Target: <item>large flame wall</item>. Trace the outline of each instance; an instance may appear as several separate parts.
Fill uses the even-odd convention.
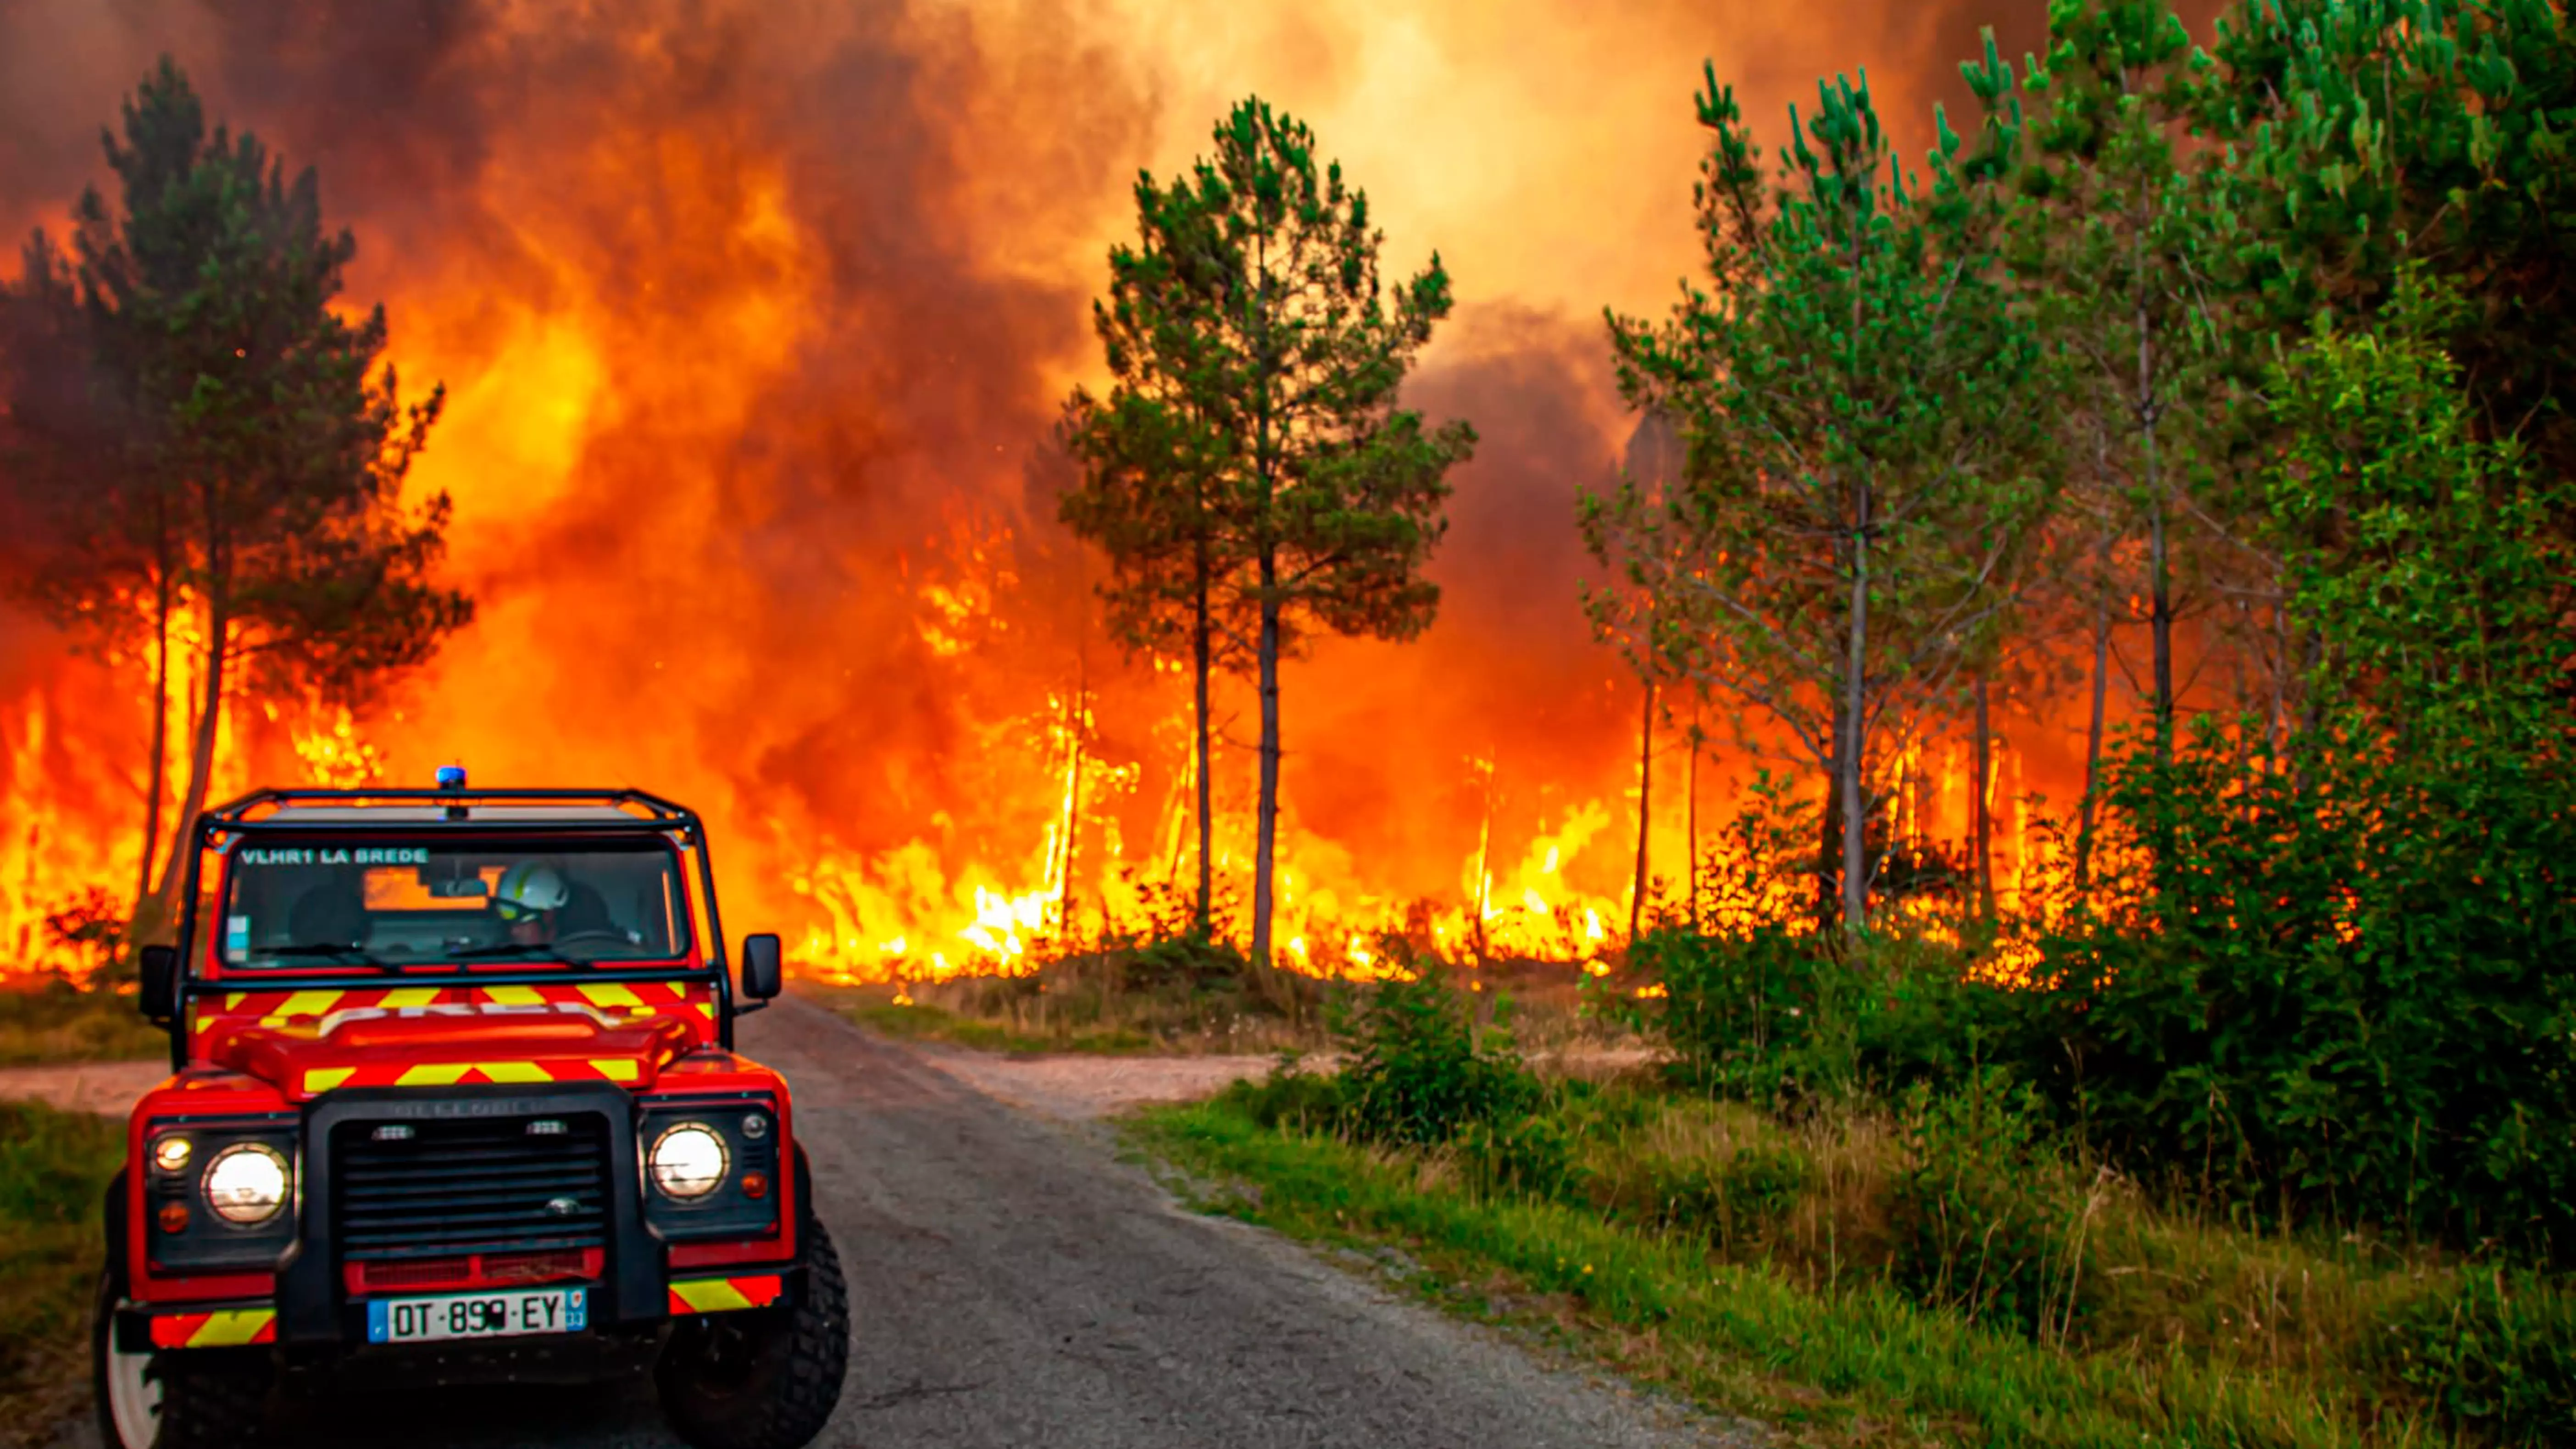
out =
[[[1062,470],[1046,439],[1066,387],[1098,371],[1086,314],[1137,169],[1184,165],[1228,102],[1252,90],[1312,121],[1385,219],[1391,274],[1441,249],[1463,298],[1409,401],[1478,424],[1483,447],[1458,477],[1439,624],[1412,645],[1326,643],[1287,673],[1287,913],[1292,952],[1321,966],[1359,962],[1338,934],[1396,919],[1414,899],[1505,917],[1528,950],[1575,956],[1624,926],[1634,820],[1637,685],[1579,616],[1572,495],[1613,468],[1629,426],[1609,381],[1598,308],[1658,309],[1695,258],[1687,198],[1700,143],[1688,107],[1703,56],[1772,118],[1822,71],[1868,63],[1890,115],[1919,122],[1975,36],[1962,6],[1385,0],[1216,5],[1179,0],[804,4],[292,3],[242,6],[30,0],[0,12],[0,227],[59,226],[77,189],[102,177],[97,132],[158,52],[176,55],[221,115],[322,170],[326,207],[360,236],[352,298],[386,300],[406,381],[444,380],[450,404],[416,481],[453,494],[452,575],[481,600],[481,618],[377,716],[334,733],[328,720],[245,718],[230,783],[383,770],[405,782],[462,758],[481,782],[638,784],[691,800],[715,819],[735,926],[788,928],[810,962],[866,972],[1015,958],[1070,899],[1078,927],[1137,920],[1136,881],[1187,880],[1185,676],[1120,660],[1088,601],[1097,568],[1052,522]],[[143,740],[139,674],[73,662],[52,633],[21,620],[0,647],[0,739],[7,743],[0,877],[18,960],[38,949],[29,924],[89,881],[130,889]],[[1222,869],[1248,887],[1251,700],[1223,691]],[[1660,870],[1679,870],[1682,764],[1667,733],[1657,792]],[[2019,721],[2020,757],[2062,767],[2066,732]],[[1703,813],[1720,809],[1726,765],[1709,761]]]

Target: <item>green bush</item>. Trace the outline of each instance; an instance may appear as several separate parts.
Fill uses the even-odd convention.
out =
[[[1466,1125],[1458,1139],[1459,1153],[1474,1186],[1485,1192],[1514,1192],[1547,1200],[1568,1200],[1580,1191],[1585,1175],[1575,1158],[1575,1135],[1553,1114],[1535,1112],[1505,1120],[1477,1120]]]
[[[138,1015],[134,998],[107,990],[81,990],[59,980],[31,989],[0,989],[0,1065],[9,1066],[60,1062],[147,1059],[168,1054],[168,1036]]]
[[[1889,1273],[1897,1287],[1919,1302],[1956,1310],[1970,1321],[2008,1324],[2035,1337],[2064,1339],[2083,1315],[2100,1281],[2085,1232],[2085,1206],[2074,1188],[2073,1169],[2056,1147],[2040,1097],[2001,1069],[1987,1067],[1950,1090],[1936,1092],[1923,1083],[1908,1093],[1902,1115],[1909,1160],[1891,1188],[1894,1249]]]
[[[1341,1078],[1307,1072],[1294,1054],[1283,1054],[1265,1081],[1236,1080],[1218,1098],[1269,1130],[1326,1131],[1338,1129],[1345,1117],[1345,1090]]]
[[[79,1364],[86,1347],[85,1321],[101,1253],[100,1205],[105,1185],[123,1158],[124,1123],[110,1118],[58,1111],[31,1103],[0,1102],[0,1443],[11,1442],[11,1431],[24,1425],[33,1436],[65,1407],[66,1385],[85,1384]]]
[[[1685,1076],[1703,1088],[1765,1099],[1791,1086],[1848,1079],[1849,1051],[1837,1051],[1836,1033],[1848,1023],[1846,975],[1813,935],[1799,935],[1780,924],[1764,924],[1738,934],[1700,935],[1673,925],[1645,932],[1629,951],[1630,969],[1664,990],[1660,1005],[1649,1014],[1648,1025],[1674,1054]]]
[[[1449,985],[1438,959],[1417,955],[1401,937],[1388,936],[1378,942],[1386,960],[1412,974],[1412,980],[1389,979],[1364,988],[1334,1016],[1331,1030],[1345,1054],[1340,1087],[1347,1127],[1361,1136],[1385,1142],[1432,1144],[1449,1142],[1470,1123],[1516,1120],[1539,1103],[1538,1085],[1517,1057],[1505,1026],[1508,1006],[1498,1002],[1494,1025],[1480,1030],[1469,998]]]
[[[2376,1344],[2378,1364],[2393,1380],[2425,1399],[2448,1423],[2502,1445],[2576,1445],[2576,1295],[2529,1274],[2493,1270],[2466,1274],[2454,1288],[2410,1300],[2390,1315]]]

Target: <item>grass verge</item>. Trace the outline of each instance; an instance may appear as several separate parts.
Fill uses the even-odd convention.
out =
[[[1563,1331],[1573,1347],[1634,1378],[1673,1387],[1715,1410],[1767,1421],[1796,1443],[1827,1445],[1963,1444],[2084,1449],[2148,1446],[2280,1446],[2284,1449],[2451,1443],[2453,1439],[2396,1406],[2360,1407],[2310,1369],[2209,1362],[2135,1341],[2115,1351],[2072,1353],[1912,1302],[1865,1268],[1821,1283],[1801,1283],[1766,1258],[1728,1263],[1703,1241],[1626,1224],[1587,1205],[1473,1190],[1443,1156],[1363,1148],[1330,1136],[1262,1127],[1232,1098],[1150,1112],[1133,1121],[1138,1144],[1207,1183],[1200,1205],[1313,1241],[1400,1247],[1425,1267],[1417,1286],[1454,1309]]]
[[[133,997],[107,991],[85,991],[57,982],[31,989],[0,991],[0,1067],[96,1061],[135,1060],[167,1056],[168,1037],[137,1014]]]
[[[898,1039],[943,1041],[979,1050],[1022,1056],[1064,1053],[1123,1055],[1155,1053],[1168,1049],[1162,1043],[1140,1031],[1127,1027],[1063,1025],[1043,1032],[1018,1030],[1007,1022],[964,1017],[935,1005],[860,997],[831,1003],[836,1011],[861,1026]]]
[[[0,1101],[0,1446],[38,1444],[87,1398],[87,1312],[99,1263],[98,1205],[104,1186],[122,1160],[123,1123],[92,1115],[65,1113],[32,1103]]]

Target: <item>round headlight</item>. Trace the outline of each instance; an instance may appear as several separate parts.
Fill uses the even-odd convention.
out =
[[[656,1187],[671,1198],[696,1199],[713,1191],[724,1181],[729,1165],[725,1144],[718,1134],[703,1124],[683,1123],[660,1134],[649,1153],[649,1169]]]
[[[154,1144],[152,1156],[156,1167],[165,1172],[176,1173],[184,1170],[191,1158],[192,1144],[186,1136],[176,1134],[163,1137]]]
[[[203,1193],[210,1208],[226,1221],[240,1225],[254,1225],[273,1219],[285,1206],[289,1178],[287,1161],[275,1149],[261,1143],[239,1143],[221,1150],[208,1164],[203,1179]]]

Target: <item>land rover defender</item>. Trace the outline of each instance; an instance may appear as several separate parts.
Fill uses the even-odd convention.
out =
[[[402,1383],[567,1382],[649,1372],[674,1431],[701,1449],[798,1449],[820,1433],[840,1393],[850,1325],[839,1261],[817,1216],[787,1081],[734,1050],[735,1019],[769,1003],[783,985],[779,938],[748,935],[729,977],[706,831],[691,810],[636,790],[476,790],[451,766],[433,790],[261,791],[194,821],[176,943],[141,952],[141,1010],[170,1031],[172,1074],[133,1109],[125,1165],[104,1200],[106,1255],[92,1342],[100,1426],[109,1449],[204,1449],[260,1442],[280,1397]]]

